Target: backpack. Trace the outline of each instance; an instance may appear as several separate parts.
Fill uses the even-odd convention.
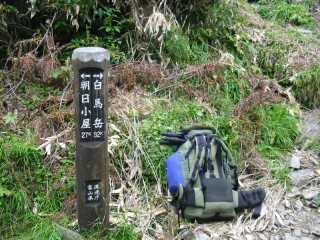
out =
[[[176,147],[176,152],[169,157],[166,161],[166,167],[168,187],[172,200],[171,204],[175,207],[177,213],[182,215],[185,219],[201,221],[223,219],[229,219],[236,216],[236,209],[241,208],[252,208],[260,206],[265,196],[264,189],[259,189],[252,191],[237,191],[239,187],[237,169],[229,150],[223,141],[216,135],[216,131],[212,128],[194,127],[196,128],[187,129],[177,133],[168,132],[162,134],[164,138],[161,143],[167,145]]]

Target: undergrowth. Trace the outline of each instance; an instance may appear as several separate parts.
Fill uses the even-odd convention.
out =
[[[302,103],[305,107],[310,108],[315,108],[320,106],[320,63],[318,63],[311,66],[311,67],[300,73],[296,76],[293,82],[293,91],[295,96],[301,104]]]
[[[315,20],[309,10],[312,4],[309,0],[305,5],[302,0],[301,3],[289,3],[283,0],[270,0],[268,1],[261,1],[259,8],[259,14],[264,18],[276,21],[281,24],[287,24],[289,23],[294,25],[307,27],[311,28],[315,27],[316,23]]]
[[[61,171],[54,173],[44,164],[42,153],[31,143],[20,137],[15,136],[11,134],[5,134],[0,139],[0,193],[0,235],[7,236],[17,234],[17,230],[29,227],[33,227],[33,234],[41,236],[42,234],[37,231],[43,229],[40,215],[50,215],[58,212],[61,208],[64,200],[67,195],[74,190],[74,177],[66,176],[64,169],[70,165],[68,162],[64,167],[61,167]],[[41,223],[38,227],[37,223]]]
[[[116,226],[111,229],[110,229],[109,233],[105,239],[108,240],[125,240],[123,239],[130,240],[137,240],[139,239],[139,235],[137,234],[135,228],[134,230],[133,226],[127,223],[123,223]]]
[[[259,51],[257,57],[257,63],[263,74],[276,79],[281,80],[287,77],[287,72],[288,56],[289,50],[293,47],[286,43],[282,43],[273,38],[273,36],[269,36],[270,40],[264,45],[258,47]]]
[[[260,107],[254,110],[253,114],[251,118],[255,118],[259,125],[260,133],[261,135],[258,141],[257,149],[265,158],[275,178],[279,180],[280,182],[285,183],[288,181],[289,168],[282,160],[283,155],[289,151],[293,150],[295,140],[299,133],[298,126],[298,118],[295,112],[288,107],[290,106],[277,104],[275,105],[268,105]]]

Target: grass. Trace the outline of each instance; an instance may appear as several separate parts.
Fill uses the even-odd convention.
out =
[[[165,38],[165,42],[164,46],[165,54],[170,60],[171,64],[183,66],[187,64],[196,64],[205,63],[209,62],[209,52],[208,45],[200,44],[195,43],[190,40],[187,34],[180,30],[176,29],[167,34]]]
[[[91,240],[97,240],[95,239],[104,240],[136,240],[141,239],[141,238],[138,233],[134,226],[135,225],[130,224],[127,222],[121,222],[116,225],[110,226],[107,230],[102,227],[101,225],[98,225],[91,229],[84,232],[82,232],[84,239]]]
[[[62,236],[61,235],[57,230],[52,222],[47,220],[45,220],[41,219],[37,221],[37,223],[33,226],[32,231],[32,239],[37,240],[47,239],[50,240],[63,240]]]
[[[264,18],[275,21],[281,24],[291,24],[293,25],[314,28],[316,24],[315,20],[309,11],[309,7],[303,4],[296,3],[288,3],[287,1],[279,0],[274,0],[272,1],[264,1],[259,7],[259,14]]]
[[[0,235],[7,237],[14,236],[20,229],[31,227],[33,230],[33,234],[37,234],[38,230],[44,229],[43,223],[39,220],[38,214],[51,216],[60,211],[63,205],[64,198],[73,191],[75,183],[74,178],[66,175],[65,171],[70,165],[70,163],[66,163],[59,172],[53,172],[46,167],[43,161],[43,155],[32,143],[22,137],[11,134],[6,134],[1,137],[0,142],[0,187],[1,191],[0,198]],[[43,234],[39,232],[39,237]],[[46,238],[49,239],[56,239],[54,238]],[[64,179],[63,184],[61,181]]]
[[[62,95],[62,91],[53,86],[46,86],[42,84],[38,83],[32,83],[26,82],[28,83],[22,83],[17,90],[19,95],[21,95],[23,103],[25,106],[29,111],[33,111],[35,110],[51,96],[57,96]],[[53,107],[49,105],[45,110],[46,112],[50,112],[53,108]]]
[[[123,224],[120,224],[111,229],[110,229],[109,233],[105,239],[108,240],[137,240],[139,239],[139,235],[137,234],[135,229],[130,224],[126,223],[121,223]]]
[[[254,115],[255,114],[259,123],[260,127],[261,136],[258,142],[257,149],[266,159],[267,163],[270,168],[273,175],[278,181],[284,184],[288,183],[289,168],[282,160],[283,155],[291,151],[294,147],[294,143],[299,133],[298,128],[298,118],[295,114],[290,111],[290,107],[286,105],[278,104],[274,105],[270,105],[259,107],[254,111]]]
[[[298,74],[295,78],[293,84],[293,92],[295,96],[301,104],[308,108],[315,108],[320,106],[320,63],[318,63],[313,65],[309,68]]]
[[[273,33],[269,34],[269,40],[266,45],[262,45],[258,47],[257,63],[263,74],[268,76],[268,77],[277,79],[281,80],[287,77],[287,72],[288,56],[289,52],[292,47],[290,44],[286,43],[279,42],[275,37],[274,39]]]

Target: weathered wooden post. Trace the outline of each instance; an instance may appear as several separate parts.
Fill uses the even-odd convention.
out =
[[[104,224],[108,224],[109,216],[109,162],[107,155],[107,119],[106,115],[107,109],[106,82],[108,74],[108,68],[110,56],[106,49],[95,47],[86,47],[73,50],[72,61],[74,75],[74,81],[76,124],[76,165],[78,222],[81,229],[86,229],[99,222]]]

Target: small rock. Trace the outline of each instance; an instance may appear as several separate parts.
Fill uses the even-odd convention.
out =
[[[308,35],[312,35],[312,31],[307,29],[301,28],[299,28],[298,31],[303,34]]]
[[[291,159],[290,160],[290,167],[294,169],[300,169],[301,165],[300,163],[300,159],[299,156],[295,155],[292,155]]]
[[[316,189],[312,188],[313,189],[306,189],[302,191],[302,196],[305,198],[303,199],[310,200],[314,198],[318,195],[319,191],[320,190]]]
[[[250,234],[246,234],[246,236],[245,234],[246,240],[255,240],[256,239],[254,235]]]
[[[281,240],[282,238],[280,236],[276,235],[277,236],[272,235],[270,239],[271,240]]]
[[[66,228],[60,225],[55,223],[55,225],[54,223],[56,229],[60,234],[64,240],[84,240],[84,239],[80,234],[76,232]]]
[[[194,233],[195,239],[196,240],[209,240],[211,239],[208,235],[203,232],[199,231],[197,231]]]
[[[188,229],[185,229],[181,230],[181,231],[176,238],[176,239],[191,240],[195,240],[196,237],[193,232]]]
[[[284,200],[284,202],[283,202],[286,208],[290,208],[291,206],[290,202],[288,200]]]
[[[300,229],[295,229],[294,231],[294,235],[298,237],[299,237],[303,234],[302,233]]]
[[[299,200],[298,199],[295,203],[295,207],[294,207],[297,211],[301,211],[303,207],[303,203]]]
[[[320,224],[315,224],[311,226],[311,233],[314,235],[318,237],[320,237]]]
[[[314,239],[309,237],[303,236],[305,237],[300,238],[300,240],[312,240]]]
[[[268,240],[268,238],[263,234],[262,233],[258,233],[258,239],[261,240]]]
[[[286,233],[284,239],[285,240],[299,240],[301,239],[289,233]]]
[[[300,186],[304,184],[309,180],[315,176],[315,174],[313,170],[311,169],[305,169],[301,170],[295,171],[290,174],[290,176],[292,183],[296,186]]]

